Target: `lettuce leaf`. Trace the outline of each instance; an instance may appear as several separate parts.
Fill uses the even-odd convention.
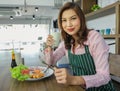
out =
[[[20,81],[23,81],[29,78],[29,74],[22,74],[21,71],[25,69],[28,69],[28,67],[22,64],[19,65],[13,68],[10,68],[11,76],[11,77],[16,79]]]

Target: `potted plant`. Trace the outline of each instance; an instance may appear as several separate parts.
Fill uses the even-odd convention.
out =
[[[100,6],[96,4],[94,4],[91,8],[92,11],[96,11],[96,10],[100,9]]]

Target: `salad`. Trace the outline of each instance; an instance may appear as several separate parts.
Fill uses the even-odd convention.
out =
[[[16,79],[20,81],[23,81],[29,78],[29,71],[30,71],[28,67],[22,64],[19,65],[13,68],[10,68],[11,76]]]
[[[11,74],[12,78],[16,79],[20,81],[23,81],[29,79],[27,78],[34,79],[38,79],[44,76],[44,73],[42,68],[36,68],[38,67],[32,68],[28,67],[22,64],[19,65],[15,67],[10,69]]]

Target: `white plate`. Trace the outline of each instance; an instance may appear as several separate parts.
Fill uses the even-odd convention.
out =
[[[53,74],[54,71],[50,68],[44,73],[44,76],[40,78],[29,78],[25,81],[34,81],[43,79],[49,77]],[[36,66],[38,67],[33,66],[33,68],[38,68],[42,69],[43,72],[45,69],[47,69],[47,67],[41,66]],[[31,68],[31,67],[30,66],[30,68]]]

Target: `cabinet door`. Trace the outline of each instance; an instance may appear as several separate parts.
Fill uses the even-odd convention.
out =
[[[91,11],[91,7],[95,4],[97,4],[97,0],[75,0],[77,1],[74,1],[78,3],[85,14],[88,13],[92,12]]]

